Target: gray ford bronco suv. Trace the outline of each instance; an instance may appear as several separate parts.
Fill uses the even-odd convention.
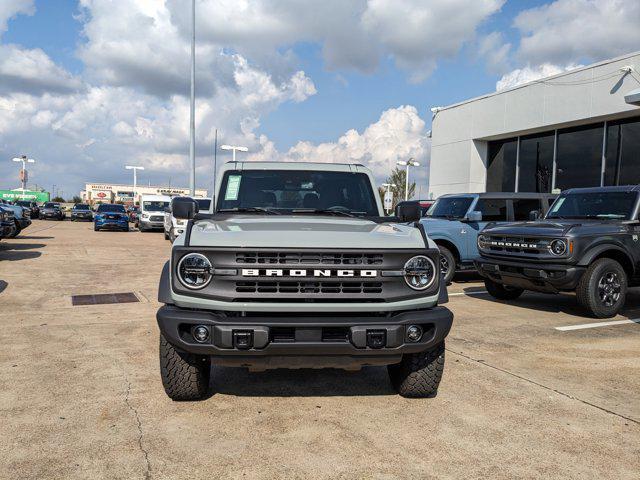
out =
[[[502,300],[517,299],[525,290],[552,293],[576,291],[578,303],[592,316],[602,318],[615,316],[624,305],[628,286],[640,286],[640,186],[614,186],[610,187],[578,188],[564,191],[553,204],[544,219],[534,221],[487,227],[478,237],[478,245],[481,256],[475,262],[478,270],[485,279],[486,288],[491,295]]]
[[[257,371],[275,368],[332,368],[355,369],[370,365],[387,365],[392,384],[403,397],[434,397],[444,369],[444,340],[452,326],[453,314],[437,303],[447,302],[446,285],[440,280],[438,247],[427,236],[417,220],[419,213],[403,215],[415,223],[400,224],[396,217],[384,217],[371,172],[360,165],[312,163],[236,162],[224,165],[218,183],[216,201],[207,212],[198,212],[198,205],[192,198],[180,197],[172,199],[173,216],[188,220],[185,230],[174,242],[170,261],[164,266],[159,287],[159,301],[164,304],[156,314],[160,332],[160,369],[165,392],[173,400],[195,400],[205,397],[209,390],[211,364],[244,367]]]

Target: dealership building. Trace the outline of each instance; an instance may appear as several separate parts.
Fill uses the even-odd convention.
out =
[[[190,188],[182,188],[162,186],[151,186],[137,185],[135,188],[135,194],[136,198],[134,202],[134,185],[100,183],[86,183],[85,190],[81,192],[81,197],[83,202],[91,204],[99,203],[139,203],[141,194],[177,196],[190,194]],[[203,189],[196,189],[196,197],[207,197],[207,190]]]
[[[429,187],[432,197],[448,193],[477,192],[555,192],[569,188],[608,185],[640,184],[640,51],[444,107],[434,108]]]

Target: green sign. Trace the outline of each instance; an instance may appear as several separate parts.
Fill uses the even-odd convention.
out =
[[[25,190],[0,190],[0,198],[9,201],[26,200],[35,201],[39,203],[46,202],[50,200],[50,196],[49,192],[45,192]]]

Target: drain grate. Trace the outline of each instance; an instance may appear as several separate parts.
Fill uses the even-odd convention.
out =
[[[84,295],[76,295],[71,297],[73,307],[74,306],[94,305],[103,304],[133,303],[140,301],[136,295],[132,292],[125,292],[123,293],[104,294]]]

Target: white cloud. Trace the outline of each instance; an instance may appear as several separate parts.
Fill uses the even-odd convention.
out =
[[[414,106],[401,106],[384,111],[376,122],[369,125],[361,133],[353,129],[346,132],[335,141],[316,144],[304,141],[299,142],[285,152],[278,152],[274,145],[265,137],[260,138],[261,148],[257,153],[247,156],[251,160],[270,160],[342,163],[361,163],[371,169],[379,182],[386,178],[398,160],[406,160],[412,157],[421,163],[421,167],[416,170],[414,178],[425,181],[428,165],[430,141],[427,137],[426,125]]]
[[[518,53],[520,61],[534,65],[540,65],[544,63],[563,65],[604,59],[640,49],[640,2],[636,0],[557,0],[551,3],[523,11],[515,18],[514,25],[519,30],[522,36]]]
[[[514,70],[502,76],[500,80],[496,84],[496,90],[499,91],[546,77],[554,75],[580,67],[580,65],[573,65],[561,66],[548,63],[544,63],[535,67],[528,66]]]
[[[0,35],[7,30],[7,24],[9,20],[19,14],[33,15],[35,11],[34,0],[2,0],[0,3]]]
[[[485,59],[487,66],[490,71],[499,72],[503,71],[508,68],[509,62],[509,56],[511,49],[511,44],[505,41],[503,34],[500,32],[491,32],[491,33],[480,38],[478,42],[478,54]]]
[[[0,93],[15,92],[22,92],[40,94],[45,92],[58,93],[66,93],[76,91],[82,88],[82,82],[54,63],[45,52],[40,49],[27,49],[14,45],[0,45]]]

